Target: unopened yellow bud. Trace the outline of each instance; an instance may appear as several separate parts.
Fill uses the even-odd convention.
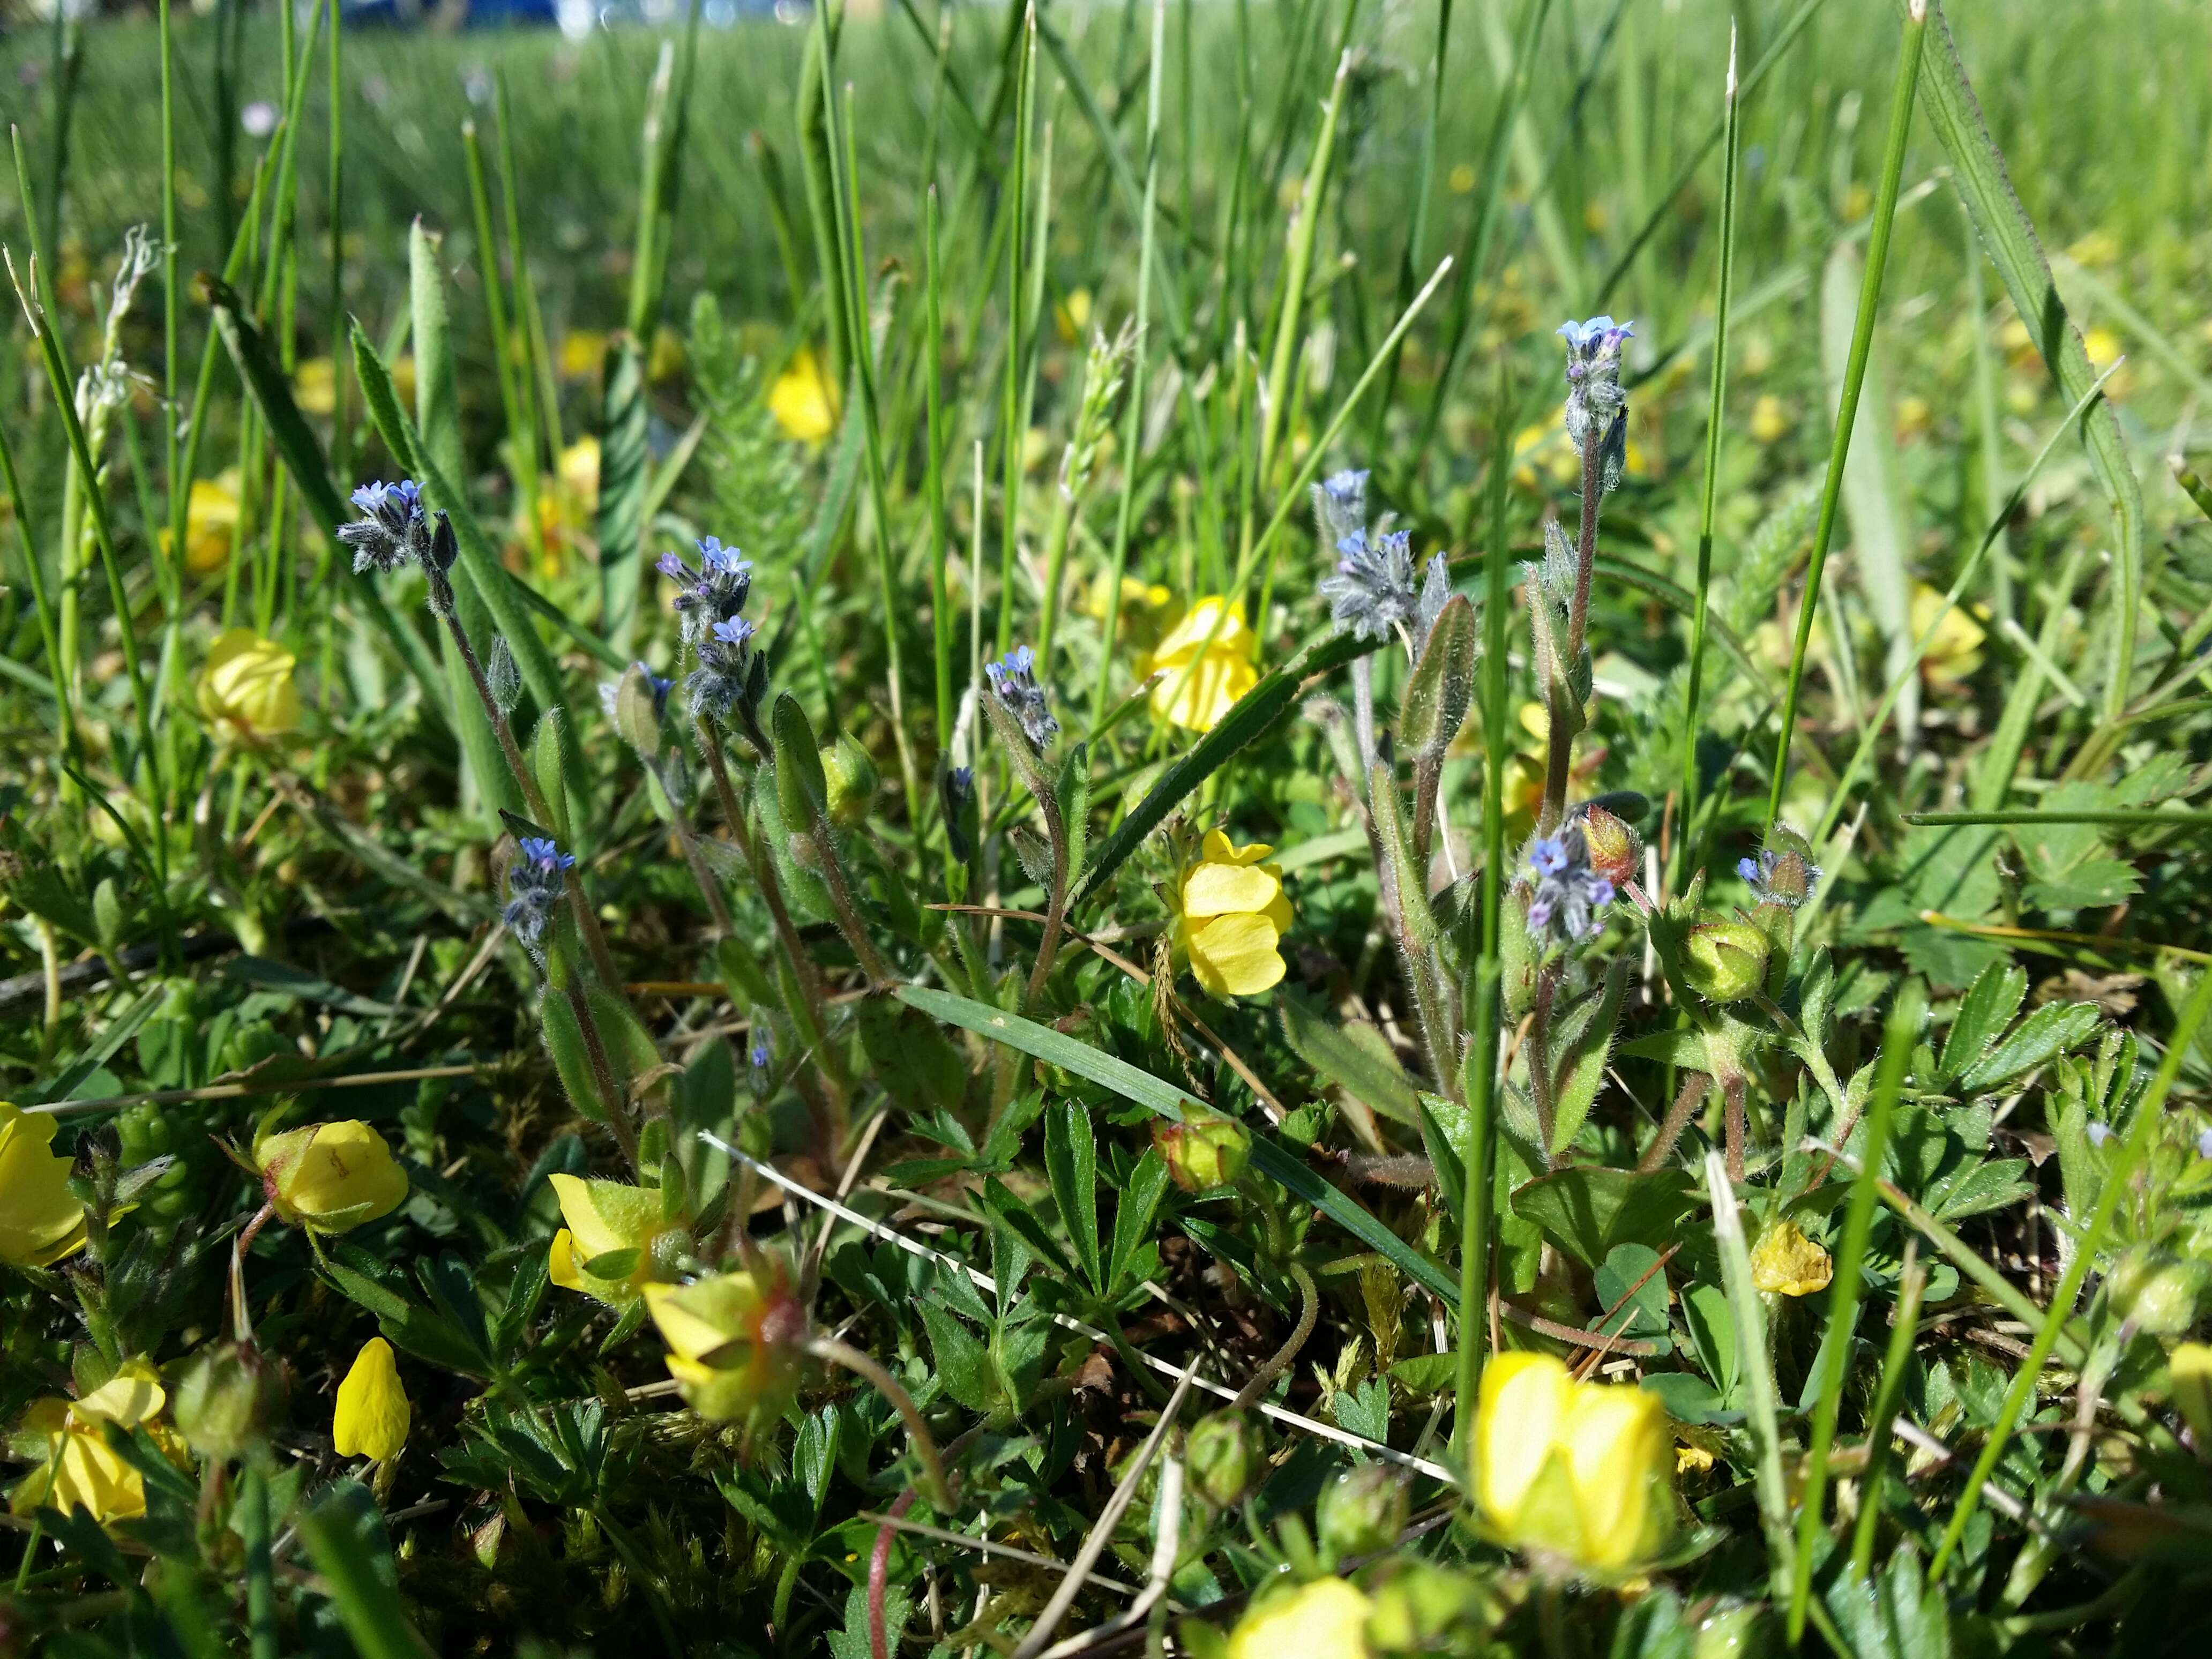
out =
[[[1224,1115],[1193,1109],[1182,1122],[1154,1121],[1153,1141],[1177,1185],[1188,1192],[1205,1192],[1233,1184],[1243,1171],[1250,1153],[1250,1135],[1241,1124]]]
[[[789,1406],[800,1382],[806,1323],[804,1310],[773,1270],[712,1274],[688,1285],[648,1284],[643,1288],[647,1307],[669,1349],[666,1365],[687,1404],[705,1419],[755,1424],[775,1419]]]
[[[327,1234],[341,1233],[386,1216],[407,1198],[410,1181],[376,1130],[361,1121],[343,1121],[308,1126],[269,1136],[257,1146],[256,1159],[267,1197],[282,1220]]]
[[[1795,1224],[1784,1219],[1767,1228],[1750,1253],[1753,1285],[1761,1291],[1796,1297],[1813,1295],[1828,1285],[1833,1274],[1830,1253],[1804,1235]]]
[[[1237,1624],[1228,1644],[1228,1659],[1368,1659],[1372,1651],[1365,1630],[1373,1605],[1367,1595],[1344,1579],[1331,1577],[1261,1599]]]
[[[411,1422],[411,1407],[398,1373],[394,1352],[386,1340],[377,1336],[365,1344],[337,1389],[332,1432],[334,1448],[341,1456],[358,1456],[379,1462],[396,1456],[404,1444]]]

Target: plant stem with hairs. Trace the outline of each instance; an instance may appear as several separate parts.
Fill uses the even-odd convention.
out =
[[[1312,1334],[1318,1319],[1318,1290],[1310,1271],[1301,1263],[1293,1261],[1287,1270],[1300,1291],[1302,1303],[1300,1316],[1289,1339],[1244,1384],[1229,1408],[1233,1411],[1248,1410],[1293,1363]]]
[[[933,1435],[909,1394],[887,1370],[868,1354],[836,1338],[817,1334],[807,1338],[804,1350],[812,1357],[849,1370],[874,1386],[901,1416],[923,1471],[922,1489],[940,1516],[955,1514],[954,1495]]]

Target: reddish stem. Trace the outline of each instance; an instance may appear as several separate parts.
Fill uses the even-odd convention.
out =
[[[869,1564],[867,1611],[872,1659],[889,1659],[885,1611],[889,1557],[896,1528],[890,1522],[902,1517],[916,1499],[916,1492],[909,1486],[890,1507],[885,1522],[879,1525]]]

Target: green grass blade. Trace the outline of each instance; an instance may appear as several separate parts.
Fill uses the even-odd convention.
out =
[[[1728,339],[1734,275],[1741,139],[1741,100],[1737,82],[1735,38],[1732,28],[1724,90],[1723,171],[1719,229],[1719,267],[1694,590],[1681,730],[1682,775],[1676,821],[1681,826],[1680,872],[1699,867],[1694,841],[1698,777],[1698,738],[1707,627],[1715,515],[1724,428]]]
[[[1112,876],[1175,806],[1237,754],[1263,736],[1292,706],[1310,678],[1325,673],[1375,649],[1375,644],[1347,634],[1334,634],[1309,647],[1261,679],[1199,742],[1170,766],[1100,847],[1087,874],[1069,902],[1071,913],[1103,889]]]
[[[1953,176],[2015,307],[2063,394],[2072,400],[2085,398],[2097,379],[2078,331],[2072,325],[2032,222],[2012,186],[2004,161],[1989,131],[1940,6],[1935,7],[1934,47],[1927,60],[1926,113],[1952,162]],[[2114,577],[2118,611],[2103,705],[2107,721],[2124,714],[2132,678],[2142,573],[2143,507],[2141,490],[2110,404],[2100,402],[2090,415],[2086,429],[2089,459],[2113,517],[2115,527]],[[1898,0],[1908,16],[1926,9],[1929,0]]]
[[[1182,1121],[1186,1113],[1211,1109],[1172,1085],[1051,1028],[981,1002],[937,990],[905,984],[894,992],[900,1000],[933,1017],[1088,1079],[1171,1121]],[[1398,1237],[1374,1215],[1307,1167],[1298,1157],[1260,1129],[1253,1132],[1250,1165],[1334,1220],[1451,1307],[1457,1305],[1458,1286],[1442,1267]]]
[[[1897,204],[1926,28],[1925,13],[1908,18],[1899,51],[1887,137],[1869,252],[1813,547],[1807,569],[1783,703],[1765,817],[1770,826],[1779,817],[1810,635],[1817,611],[1825,563],[1833,532],[1860,396],[1864,381]]]
[[[1779,1413],[1764,1306],[1753,1283],[1742,1220],[1722,1153],[1717,1149],[1707,1152],[1705,1174],[1714,1211],[1713,1226],[1721,1261],[1724,1290],[1735,1328],[1740,1370],[1748,1395],[1747,1425],[1757,1453],[1754,1487],[1769,1548],[1771,1577],[1778,1599],[1787,1583],[1792,1554],[1789,1499],[1784,1475],[1778,1422]]]
[[[1789,1613],[1789,1633],[1793,1645],[1802,1640],[1809,1597],[1814,1549],[1821,1529],[1823,1496],[1852,1334],[1856,1325],[1864,1257],[1888,1133],[1925,1010],[1918,981],[1911,981],[1893,1004],[1886,1024],[1880,1066],[1867,1118],[1862,1168],[1851,1189],[1829,1299],[1828,1328],[1819,1352],[1826,1362],[1819,1382],[1799,1509]],[[1879,1419],[1869,1431],[1884,1433]]]

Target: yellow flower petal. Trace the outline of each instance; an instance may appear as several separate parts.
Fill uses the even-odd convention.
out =
[[[143,1358],[128,1359],[108,1382],[75,1402],[71,1408],[72,1414],[87,1422],[112,1422],[127,1430],[151,1419],[161,1411],[167,1397],[155,1370]]]
[[[377,1131],[358,1120],[313,1125],[269,1136],[257,1146],[257,1159],[280,1216],[289,1223],[308,1225],[324,1232],[342,1232],[385,1216],[406,1199],[409,1179]]]
[[[1194,973],[1206,991],[1217,996],[1252,996],[1272,988],[1282,980],[1287,969],[1276,947],[1281,935],[1273,921],[1259,914],[1221,915],[1189,932],[1189,953]]]
[[[1551,1356],[1528,1352],[1505,1352],[1492,1357],[1484,1368],[1480,1390],[1475,1441],[1477,1501],[1484,1515],[1509,1536],[1515,1529],[1525,1499],[1548,1459],[1571,1407],[1573,1384],[1565,1365]]]
[[[1373,1605],[1370,1597],[1344,1579],[1331,1577],[1264,1599],[1240,1620],[1229,1641],[1228,1659],[1367,1659],[1372,1650],[1366,1638],[1366,1625]]]
[[[1280,880],[1259,866],[1208,860],[1194,866],[1185,877],[1182,894],[1182,911],[1186,917],[1194,919],[1263,911],[1281,894]]]
[[[835,429],[837,419],[837,392],[811,348],[802,348],[795,353],[771,389],[768,401],[770,412],[787,437],[806,443],[822,443]]]
[[[556,1231],[549,1248],[548,1273],[550,1282],[562,1288],[580,1291],[585,1291],[585,1283],[575,1265],[572,1233],[566,1227]]]
[[[83,1206],[67,1185],[73,1161],[49,1151],[58,1122],[52,1114],[25,1114],[10,1103],[0,1103],[0,1260],[19,1266],[46,1267],[82,1248],[86,1238]]]
[[[1583,1565],[1610,1571],[1630,1565],[1645,1554],[1651,1516],[1652,1485],[1649,1476],[1672,1443],[1664,1407],[1656,1395],[1629,1385],[1581,1385],[1563,1428],[1582,1529]]]
[[[405,1441],[411,1422],[411,1408],[398,1373],[393,1352],[386,1340],[377,1336],[364,1345],[337,1393],[332,1433],[334,1448],[339,1455],[380,1461],[397,1455]]]
[[[246,629],[232,629],[219,635],[211,644],[198,691],[198,708],[224,742],[258,744],[297,728],[301,708],[293,678],[297,659],[289,651]]]

